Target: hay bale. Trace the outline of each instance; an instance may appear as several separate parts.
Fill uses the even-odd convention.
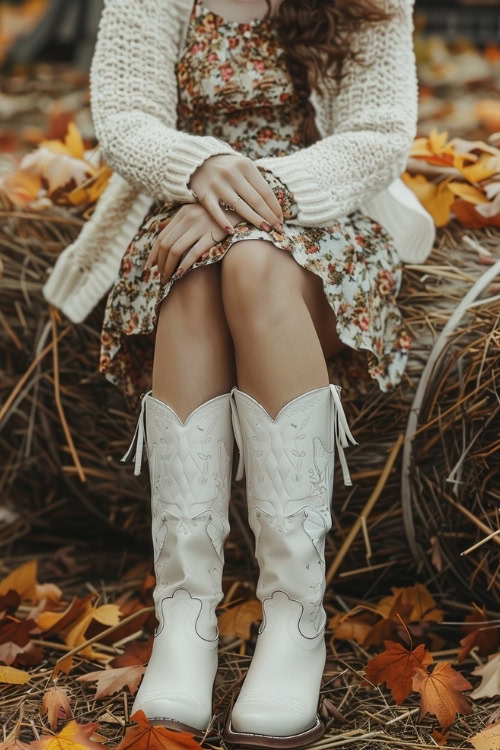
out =
[[[349,448],[347,455],[354,487],[343,487],[339,472],[334,495],[333,529],[327,540],[327,563],[337,591],[351,594],[413,583],[417,575],[429,581],[445,596],[458,596],[461,586],[472,584],[472,596],[499,603],[499,582],[495,580],[498,536],[461,558],[458,554],[496,529],[494,473],[498,468],[495,427],[498,404],[494,389],[499,376],[495,325],[500,312],[498,299],[479,303],[462,316],[443,350],[438,369],[426,383],[415,439],[405,451],[403,470],[412,477],[402,504],[402,442],[422,374],[438,336],[471,286],[489,267],[478,261],[477,246],[498,254],[499,229],[469,230],[453,224],[439,231],[433,252],[424,266],[406,266],[399,301],[414,338],[405,378],[394,393],[383,393],[364,371],[365,352],[346,352],[330,364],[331,381],[342,385],[345,410],[359,446]],[[135,479],[129,465],[119,463],[134,430],[136,415],[130,413],[122,393],[98,373],[99,335],[105,303],[104,299],[82,325],[52,317],[41,290],[57,254],[76,237],[84,221],[75,208],[56,207],[41,214],[15,208],[4,198],[1,208],[0,261],[3,268],[0,303],[0,340],[4,353],[1,376],[0,440],[3,458],[0,486],[7,509],[0,532],[6,543],[29,535],[31,543],[50,532],[70,530],[72,537],[106,536],[111,529],[117,542],[141,539],[149,545],[149,492],[147,472]],[[233,533],[240,541],[231,565],[248,570],[254,543],[247,527],[243,485],[234,483],[232,508]]]

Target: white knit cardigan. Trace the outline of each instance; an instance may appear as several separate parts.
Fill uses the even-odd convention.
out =
[[[90,95],[91,111],[101,152],[114,173],[77,239],[62,251],[44,287],[44,297],[75,322],[81,322],[116,281],[123,255],[154,201],[193,203],[195,199],[187,186],[193,173],[210,155],[238,153],[230,145],[215,137],[192,134],[176,129],[178,92],[175,65],[182,51],[193,0],[105,0],[90,71]],[[422,262],[431,250],[435,235],[434,222],[401,178],[417,128],[418,87],[412,33],[414,0],[381,0],[383,6],[400,11],[390,23],[371,24],[357,33],[354,42],[366,61],[372,63],[368,69],[352,63],[347,67],[342,89],[338,96],[310,94],[321,140],[286,156],[255,159],[254,163],[274,173],[293,193],[298,206],[298,215],[288,223],[311,227],[323,225],[358,208],[385,226],[393,234],[400,258],[405,262]]]

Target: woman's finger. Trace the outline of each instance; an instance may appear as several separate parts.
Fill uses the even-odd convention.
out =
[[[181,266],[174,275],[178,274],[180,276],[186,273],[189,268],[199,259],[209,253],[208,252],[214,245],[211,235],[205,236],[192,246],[192,247],[181,260]]]
[[[176,214],[172,219],[168,220],[167,224],[158,235],[153,245],[145,265],[145,269],[152,267],[157,261],[160,247],[168,248],[178,239],[179,239],[186,230],[186,224],[183,220],[184,217],[180,217]]]
[[[248,181],[266,203],[273,214],[275,214],[279,222],[283,223],[284,219],[282,208],[275,194],[258,167],[252,162],[245,168]]]
[[[164,250],[160,249],[161,266],[159,261],[158,266],[160,273],[162,282],[166,283],[170,278],[177,266],[183,254],[193,246],[200,238],[200,232],[194,226],[190,231],[186,232],[174,243],[169,247]]]
[[[230,199],[223,198],[229,203],[235,205],[235,210],[245,219],[253,224],[258,228],[269,231],[272,226],[278,231],[282,231],[282,223],[271,211],[265,200],[249,182],[245,182],[239,189],[240,195],[235,195]]]
[[[222,208],[219,203],[219,198],[216,198],[214,194],[210,194],[208,190],[204,197],[200,202],[213,219],[224,232],[226,234],[232,234],[234,230],[226,215],[225,211]]]

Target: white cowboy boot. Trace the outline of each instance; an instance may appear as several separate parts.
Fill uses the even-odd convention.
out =
[[[326,657],[324,630],[327,618],[323,605],[325,585],[325,537],[332,524],[331,511],[336,445],[340,457],[345,484],[351,484],[343,449],[350,442],[357,444],[349,430],[339,396],[340,386],[328,385],[305,393],[286,404],[274,420],[257,400],[236,388],[232,389],[233,424],[240,455],[237,479],[246,473],[249,522],[255,536],[255,552],[260,572],[256,594],[263,604],[263,616],[252,661],[224,732],[224,739],[239,744],[266,747],[298,747],[322,736],[324,728],[317,711],[320,688]]]
[[[136,440],[135,475],[140,474],[144,434],[146,439],[151,485],[152,531],[156,584],[153,595],[158,623],[154,636],[152,653],[132,708],[132,713],[141,708],[150,720],[167,727],[202,735],[212,718],[212,691],[218,664],[218,628],[215,610],[223,595],[221,586],[224,558],[223,545],[229,531],[228,514],[234,441],[229,393],[218,396],[198,406],[183,424],[171,407],[150,395],[150,391],[142,399],[141,412],[130,448],[121,460],[128,460]]]

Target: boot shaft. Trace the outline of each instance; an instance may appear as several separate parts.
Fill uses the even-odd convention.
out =
[[[173,601],[174,593],[182,588],[191,598],[199,601],[199,614],[196,621],[196,630],[200,637],[209,639],[217,637],[216,607],[223,597],[221,585],[224,560],[223,544],[229,532],[228,511],[231,486],[231,475],[234,441],[229,400],[230,394],[221,395],[199,405],[183,423],[171,407],[152,396],[150,392],[144,396],[136,435],[136,474],[140,466],[137,455],[142,452],[142,441],[145,437],[150,475],[152,532],[156,584],[153,594],[158,622],[157,636],[164,626],[166,606]],[[122,460],[129,456],[131,448]]]
[[[276,591],[281,591],[302,607],[298,627],[303,636],[311,639],[323,630],[326,620],[326,614],[322,605],[325,587],[325,537],[332,525],[331,508],[334,477],[335,448],[347,443],[347,436],[354,442],[347,426],[344,413],[340,414],[338,392],[334,385],[311,390],[287,403],[273,419],[257,400],[236,388],[232,390],[233,423],[240,450],[240,468],[243,461],[246,478],[249,523],[255,535],[255,552],[260,572],[257,587],[257,596],[264,604]],[[350,483],[350,478],[344,470],[344,479]]]

